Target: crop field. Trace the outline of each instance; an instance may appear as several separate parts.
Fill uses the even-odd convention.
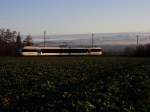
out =
[[[1,57],[0,60],[0,112],[149,112],[150,110],[150,58],[140,58],[98,57],[85,57],[87,56],[79,57],[81,56],[73,57],[56,57]]]

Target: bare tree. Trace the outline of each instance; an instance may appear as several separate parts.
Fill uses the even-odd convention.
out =
[[[16,40],[17,48],[21,48],[22,45],[20,33],[18,33]]]
[[[17,35],[16,31],[12,31],[9,29],[0,29],[0,55],[14,55],[15,54],[16,44],[16,40],[15,42]]]
[[[31,35],[28,35],[24,41],[23,40],[24,46],[32,46],[33,45],[33,41]]]

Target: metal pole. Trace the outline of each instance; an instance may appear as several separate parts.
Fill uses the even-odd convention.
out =
[[[94,34],[92,32],[92,47],[93,49],[94,39]]]
[[[45,48],[45,44],[46,36],[46,31],[44,31],[44,46]]]
[[[137,48],[139,45],[139,35],[137,35]]]

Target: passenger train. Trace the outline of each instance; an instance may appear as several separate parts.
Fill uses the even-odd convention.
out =
[[[79,48],[71,47],[73,48],[69,47],[37,47],[31,46],[27,46],[23,48],[22,47],[21,54],[23,56],[44,56],[59,55],[102,55],[102,49],[100,47],[86,48],[81,48],[77,47]]]

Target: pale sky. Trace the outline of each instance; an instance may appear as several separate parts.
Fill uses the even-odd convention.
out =
[[[0,0],[0,28],[10,28],[11,30],[15,30],[23,34],[27,34],[38,35],[43,34],[43,31],[46,30],[48,34],[68,34],[89,33],[93,32],[95,33],[118,32],[150,32],[150,0]]]

